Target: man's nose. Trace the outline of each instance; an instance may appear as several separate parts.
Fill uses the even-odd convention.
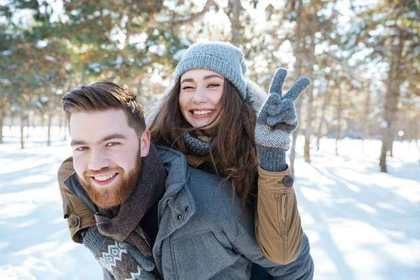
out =
[[[91,151],[88,167],[91,170],[100,170],[104,168],[109,166],[109,160],[105,154],[99,150],[95,150],[95,149]]]

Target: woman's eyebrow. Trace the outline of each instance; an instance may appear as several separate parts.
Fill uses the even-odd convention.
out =
[[[223,79],[223,77],[219,75],[215,74],[210,75],[206,76],[205,75],[204,80],[205,80],[213,78],[218,78]]]
[[[195,81],[191,78],[187,78],[182,80],[181,79],[181,83],[186,82],[193,82]]]
[[[216,74],[210,74],[212,75],[208,75],[203,78],[203,80],[211,79],[212,78],[217,78],[222,79],[224,78],[220,75]],[[194,82],[194,79],[190,78],[186,78],[184,79],[183,80],[182,78],[181,83],[186,82]]]

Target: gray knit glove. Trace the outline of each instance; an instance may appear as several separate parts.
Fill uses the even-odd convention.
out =
[[[290,134],[297,126],[297,117],[294,102],[304,89],[310,84],[310,80],[306,77],[300,77],[287,92],[283,97],[282,94],[282,87],[287,74],[287,70],[283,68],[278,68],[271,82],[269,90],[269,95],[258,114],[255,134],[256,140],[256,144],[260,165],[263,169],[271,171],[281,171],[287,169],[287,165],[285,161],[285,152],[289,149],[290,143]]]
[[[90,227],[83,234],[83,243],[94,255],[97,261],[99,262],[103,269],[113,276],[115,280],[135,279],[148,280],[154,280],[159,279],[153,272],[155,266],[152,257],[144,257],[139,251],[129,244],[125,242],[120,242],[101,235],[96,227]]]

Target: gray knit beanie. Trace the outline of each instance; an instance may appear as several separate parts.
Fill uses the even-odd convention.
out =
[[[175,80],[177,80],[186,72],[193,69],[206,69],[217,73],[223,76],[231,82],[239,91],[243,100],[248,100],[247,91],[247,82],[245,77],[246,67],[243,54],[241,50],[231,44],[226,42],[213,41],[211,42],[197,43],[192,45],[186,50],[176,68],[175,73],[176,73]]]

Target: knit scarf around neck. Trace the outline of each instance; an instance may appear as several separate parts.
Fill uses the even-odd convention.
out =
[[[191,133],[187,132],[185,132],[183,136],[184,141],[188,148],[191,153],[197,156],[203,156],[207,155],[210,151],[211,145],[209,140],[204,140],[192,135]]]
[[[160,159],[156,148],[152,145],[148,156],[143,159],[140,175],[137,186],[133,192],[124,203],[121,204],[116,215],[112,217],[106,216],[100,213],[95,213],[95,218],[99,232],[104,235],[119,241],[126,241],[138,249],[147,256],[151,254],[151,249],[152,245],[149,240],[144,231],[139,225],[141,220],[149,209],[160,200],[165,190],[166,171]]]

